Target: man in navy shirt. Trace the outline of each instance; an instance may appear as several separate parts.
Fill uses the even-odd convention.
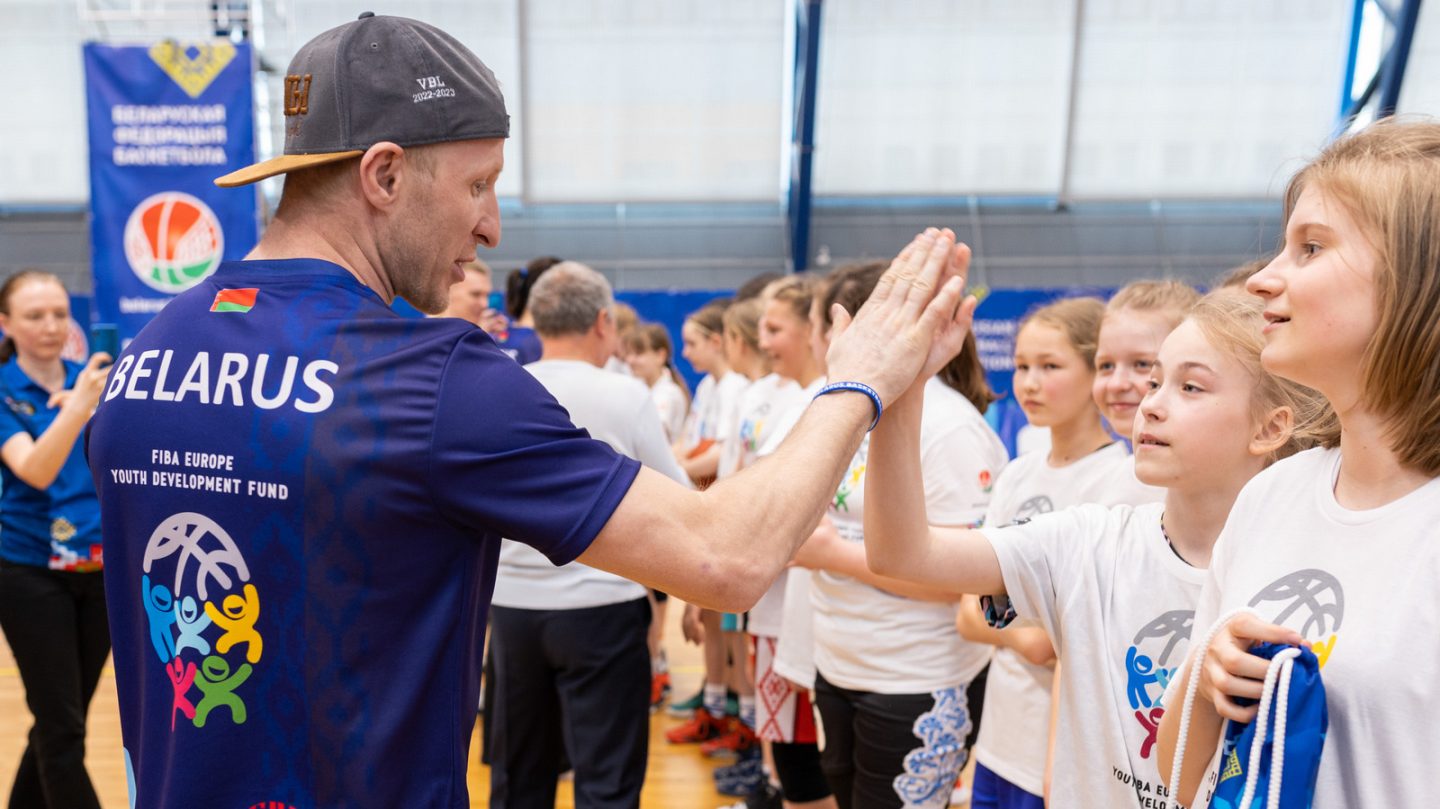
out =
[[[231,186],[290,171],[275,219],[246,261],[232,262],[167,306],[118,358],[87,437],[90,462],[101,501],[106,577],[126,757],[136,806],[465,807],[467,751],[478,699],[481,646],[501,535],[527,543],[558,565],[576,560],[716,609],[738,611],[753,605],[814,527],[881,401],[893,401],[959,349],[974,303],[960,301],[967,253],[949,232],[928,231],[911,242],[855,321],[840,315],[828,362],[834,379],[854,384],[817,399],[780,452],[703,494],[692,491],[589,438],[533,377],[501,352],[484,332],[456,319],[400,319],[388,307],[398,295],[425,312],[438,312],[476,247],[499,243],[496,186],[509,119],[492,73],[452,37],[421,22],[367,14],[304,45],[286,78],[286,154],[216,181]]]

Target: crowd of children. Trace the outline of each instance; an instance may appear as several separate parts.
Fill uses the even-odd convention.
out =
[[[1286,196],[1284,245],[1273,258],[1238,268],[1206,294],[1174,280],[1133,281],[1109,299],[1061,299],[1028,314],[1017,334],[1010,394],[1049,445],[1011,460],[981,415],[992,400],[972,337],[955,341],[953,358],[893,403],[862,445],[812,540],[748,616],[687,615],[686,635],[707,645],[705,684],[668,740],[739,757],[716,773],[717,786],[753,807],[944,807],[969,756],[977,760],[970,805],[988,807],[1199,805],[1224,775],[1217,756],[1223,720],[1251,721],[1268,662],[1246,651],[1262,640],[1307,646],[1321,663],[1331,719],[1313,806],[1416,805],[1436,732],[1416,724],[1437,689],[1425,676],[1440,554],[1422,537],[1440,514],[1440,332],[1434,323],[1440,288],[1440,124],[1385,122],[1333,145],[1293,179]],[[795,275],[696,311],[684,324],[684,355],[704,377],[674,451],[699,486],[756,462],[778,443],[825,377],[824,357],[835,304],[852,313],[864,303],[885,267],[856,264],[821,278]],[[640,328],[629,343],[631,368],[651,385],[662,413],[676,404],[664,330]],[[1182,739],[1175,687],[1196,665],[1200,697]],[[1178,747],[1188,748],[1180,783],[1166,783]],[[1207,632],[1224,615],[1209,647],[1193,648]]]

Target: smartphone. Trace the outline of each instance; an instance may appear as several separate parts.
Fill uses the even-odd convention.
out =
[[[109,354],[112,360],[118,356],[120,350],[117,325],[108,323],[97,323],[91,327],[89,339],[91,355],[103,352]]]

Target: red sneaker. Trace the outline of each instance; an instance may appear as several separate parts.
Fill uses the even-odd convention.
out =
[[[652,686],[650,708],[652,713],[660,709],[671,692],[670,676],[668,672],[662,672],[652,675]]]
[[[720,736],[723,730],[722,720],[718,720],[711,716],[702,706],[696,710],[690,720],[679,726],[666,731],[665,735],[668,743],[681,744],[705,742]]]
[[[701,753],[708,757],[735,757],[758,746],[758,739],[754,731],[747,727],[737,718],[727,718],[724,733],[717,737],[701,744]]]

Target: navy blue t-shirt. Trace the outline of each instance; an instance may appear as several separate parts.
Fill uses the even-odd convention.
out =
[[[480,329],[457,319],[402,319],[340,266],[317,260],[226,262],[213,277],[173,300],[118,358],[89,433],[89,456],[103,509],[107,587],[124,742],[136,789],[135,805],[146,807],[357,807],[467,807],[466,755],[478,702],[483,633],[501,535],[529,542],[560,565],[583,553],[623,498],[640,467],[572,425],[565,410]]]
[[[503,351],[521,365],[525,365],[539,360],[543,352],[543,348],[537,333],[532,329],[512,324],[497,340]]]
[[[19,479],[8,466],[0,463],[0,559],[19,564],[69,571],[98,571],[102,565],[100,515],[96,492],[82,448],[77,440],[51,485],[40,491]],[[22,432],[37,440],[50,426],[61,410],[47,406],[52,394],[33,381],[21,368],[15,355],[0,368],[0,446]],[[66,390],[72,388],[84,366],[64,360]]]

